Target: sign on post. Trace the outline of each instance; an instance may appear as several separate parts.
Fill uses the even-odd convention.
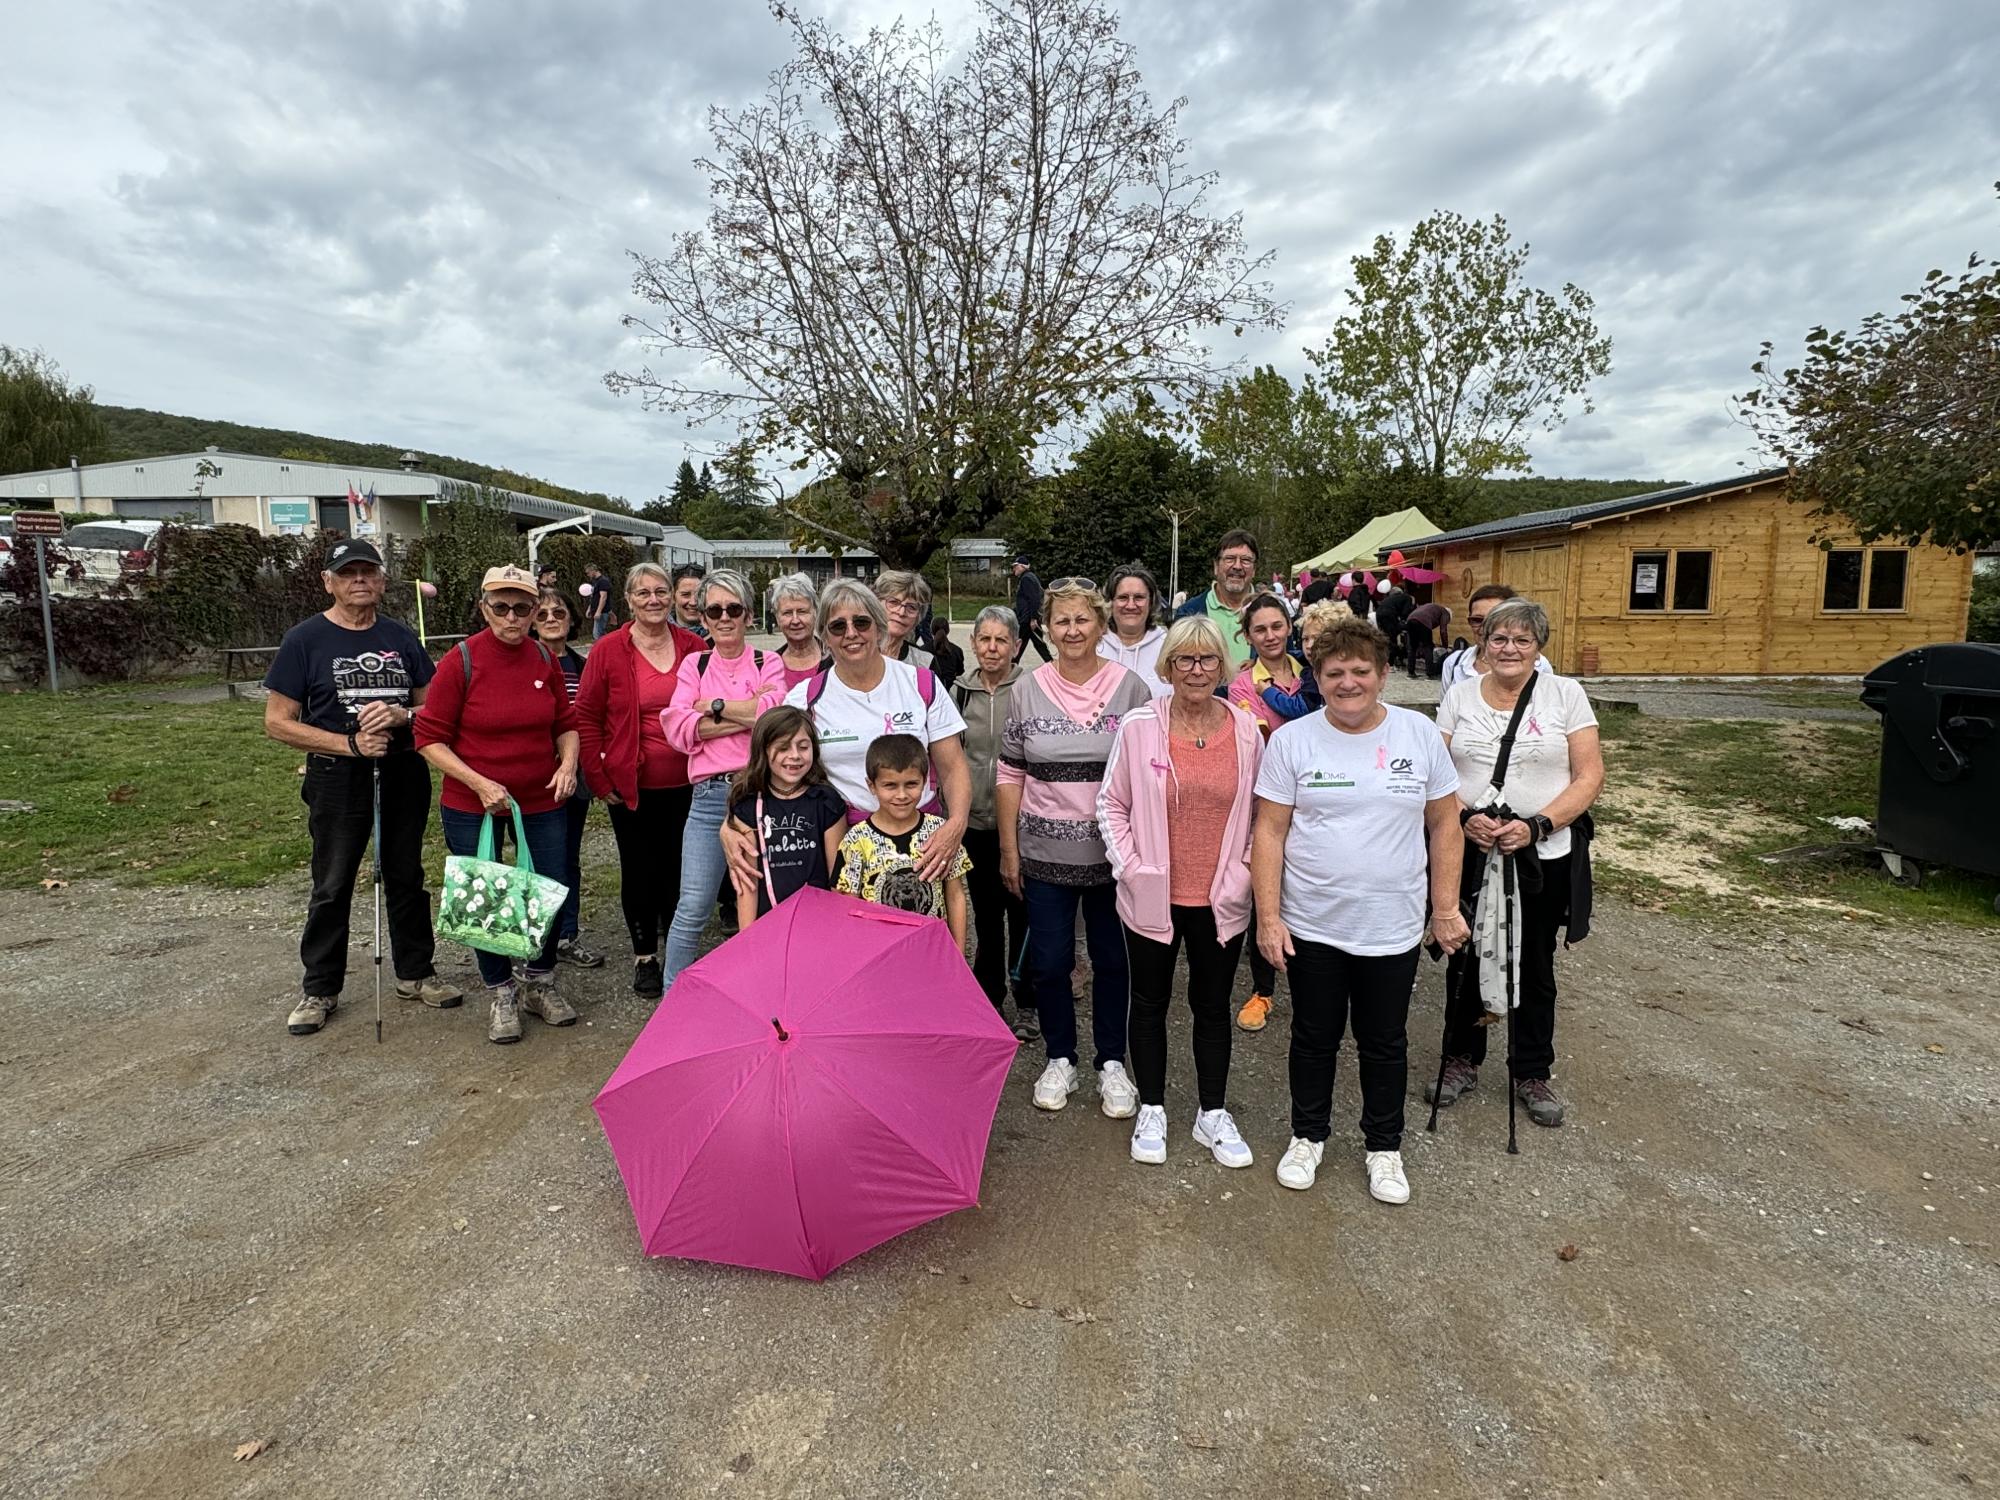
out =
[[[65,530],[61,514],[51,510],[23,510],[14,513],[14,534],[17,541],[34,539],[38,589],[47,657],[48,686],[52,692],[58,690],[56,658],[50,610],[46,548],[49,537],[60,538]]]

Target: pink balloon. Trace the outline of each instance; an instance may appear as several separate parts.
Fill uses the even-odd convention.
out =
[[[435,584],[425,580],[420,580],[417,585],[419,593],[425,598],[436,598],[438,590]]]

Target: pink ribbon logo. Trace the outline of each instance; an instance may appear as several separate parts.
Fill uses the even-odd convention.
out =
[[[1530,711],[1527,720],[1527,727],[1530,733],[1537,737],[1543,737],[1543,731],[1534,713]]]
[[[1164,775],[1170,770],[1169,766],[1157,759],[1152,759],[1150,762],[1151,767],[1156,773]]]
[[[1376,765],[1377,770],[1388,770],[1387,750],[1385,745],[1380,745],[1377,750]]]
[[[889,713],[885,712],[883,733],[886,735],[897,733],[892,715]]]

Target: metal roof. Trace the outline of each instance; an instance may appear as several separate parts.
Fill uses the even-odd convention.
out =
[[[722,539],[707,544],[720,557],[754,560],[774,560],[792,558],[803,560],[828,560],[832,555],[827,549],[816,547],[799,548],[786,539]],[[964,559],[987,558],[1006,555],[1008,549],[1005,540],[989,538],[957,539],[950,544],[952,557]],[[877,554],[868,548],[850,547],[842,551],[845,560],[873,560]]]
[[[1781,480],[1789,470],[1778,468],[1751,474],[1619,498],[1513,516],[1397,543],[1405,552],[1491,538],[1543,531],[1564,529],[1645,510],[1663,507]],[[1391,547],[1379,548],[1377,558],[1386,556]]]

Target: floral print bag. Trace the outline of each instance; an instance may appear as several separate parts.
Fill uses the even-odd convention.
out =
[[[568,888],[560,882],[535,872],[518,806],[510,801],[515,836],[516,860],[512,866],[494,860],[496,836],[493,815],[484,817],[475,855],[448,855],[436,929],[437,935],[485,951],[513,958],[530,958],[541,952],[548,930],[568,896]]]

